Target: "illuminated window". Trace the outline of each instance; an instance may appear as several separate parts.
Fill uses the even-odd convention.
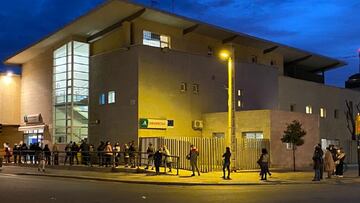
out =
[[[312,114],[312,106],[308,105],[307,107],[306,105],[306,114]]]
[[[106,96],[104,93],[100,95],[99,98],[99,104],[102,105],[106,104]]]
[[[243,96],[243,89],[238,89],[237,94],[239,96]]]
[[[198,94],[199,92],[199,84],[194,84],[193,83],[192,88],[194,94]]]
[[[237,106],[241,108],[243,108],[243,101],[242,100],[238,100],[237,102]]]
[[[144,30],[143,33],[143,44],[145,45],[162,48],[166,48],[164,47],[170,48],[170,37],[168,36],[158,34],[154,33],[153,33],[149,31]]]
[[[244,132],[242,133],[244,138],[249,139],[263,139],[263,132]]]
[[[108,94],[108,103],[111,104],[115,103],[115,91],[109,91]]]
[[[324,108],[320,108],[320,117],[322,118],[326,118],[326,109]]]
[[[288,150],[292,150],[293,148],[293,143],[286,143],[286,149]]]
[[[187,83],[183,82],[182,82],[180,86],[180,91],[182,92],[186,92],[187,90]]]

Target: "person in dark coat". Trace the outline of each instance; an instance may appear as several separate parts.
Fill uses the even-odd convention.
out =
[[[163,152],[162,151],[162,147],[158,147],[160,148],[155,152],[154,156],[154,160],[155,170],[157,175],[160,174],[160,168],[162,161],[162,156]]]
[[[230,148],[228,147],[226,147],[226,151],[223,155],[222,157],[224,158],[223,165],[223,179],[225,179],[225,170],[227,169],[228,172],[227,179],[230,179],[230,159],[231,155]]]
[[[262,151],[262,153],[257,163],[260,165],[261,170],[260,174],[261,178],[261,180],[267,180],[267,175],[268,173],[271,177],[271,174],[269,170],[269,164],[270,158],[268,152],[266,148],[263,148]]]
[[[136,163],[135,164],[136,160],[136,150],[135,141],[132,141],[129,146],[129,150],[130,162],[131,168],[135,168],[136,166],[135,167]]]
[[[148,167],[151,166],[151,170],[153,170],[154,160],[154,148],[152,144],[153,143],[149,143],[149,145],[147,149],[148,161],[147,166],[144,168],[146,169],[150,168]]]
[[[336,166],[336,170],[335,175],[341,178],[343,177],[343,169],[344,161],[346,156],[342,148],[339,148],[337,151],[336,160],[335,162]]]
[[[27,162],[28,148],[26,144],[27,143],[23,143],[20,149],[20,153],[22,157],[23,160],[24,161],[22,162],[26,164]]]
[[[321,151],[322,151],[320,147],[318,146],[316,146],[314,152],[312,160],[313,158],[313,164],[314,174],[315,172],[313,181],[320,181],[320,174],[322,159],[322,155]]]
[[[97,148],[98,155],[99,161],[99,166],[103,166],[105,163],[105,158],[104,160],[105,155],[104,157],[105,143],[102,141],[101,141],[99,146]]]
[[[44,158],[46,164],[51,165],[51,152],[47,143],[44,147],[43,151],[45,158],[44,156],[45,160]]]
[[[200,176],[200,172],[197,165],[197,161],[199,154],[199,152],[197,148],[193,145],[190,146],[190,151],[188,155],[187,154],[187,159],[191,160],[190,161],[190,164],[192,168],[192,175],[190,176],[195,176],[195,170],[197,171],[198,175],[199,176]]]
[[[71,149],[72,147],[72,141],[69,141],[71,142],[67,144],[65,148],[66,156],[65,155],[64,165],[66,165],[67,160],[69,160],[69,164],[72,165],[73,165],[73,161],[71,157],[72,155]]]
[[[76,160],[76,164],[79,165],[79,161],[78,156],[77,157],[79,150],[79,146],[75,143],[77,142],[73,142],[73,144],[71,148],[72,153],[71,154],[72,161],[74,164],[74,159]]]
[[[84,139],[81,144],[80,146],[81,156],[81,160],[82,164],[87,165],[91,164],[90,163],[90,157],[89,153],[90,149],[90,145],[87,143],[87,139]]]

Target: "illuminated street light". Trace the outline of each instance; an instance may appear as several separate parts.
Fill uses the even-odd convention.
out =
[[[12,81],[12,79],[13,73],[9,71],[10,72],[7,72],[5,76],[3,78],[3,82],[7,85],[11,83]]]
[[[227,145],[229,145],[229,141],[230,141],[231,147],[234,152],[236,148],[235,143],[236,143],[235,130],[234,119],[235,121],[234,105],[233,101],[234,95],[234,90],[233,86],[234,78],[234,69],[233,58],[232,53],[226,50],[222,50],[224,51],[221,51],[219,57],[223,60],[227,61],[228,75],[228,136],[226,140]],[[235,166],[235,160],[236,162],[235,155],[237,153],[233,153],[232,159],[233,165],[232,163],[233,169]]]

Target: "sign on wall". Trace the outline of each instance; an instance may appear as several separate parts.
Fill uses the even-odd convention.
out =
[[[166,129],[170,127],[173,127],[173,120],[159,119],[158,119],[140,118],[139,125],[140,128],[143,129]],[[170,124],[172,125],[169,125]]]

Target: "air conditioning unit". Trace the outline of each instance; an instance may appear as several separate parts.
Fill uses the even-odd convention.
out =
[[[203,121],[201,120],[194,120],[192,123],[192,125],[193,129],[197,130],[201,130],[203,127]]]

